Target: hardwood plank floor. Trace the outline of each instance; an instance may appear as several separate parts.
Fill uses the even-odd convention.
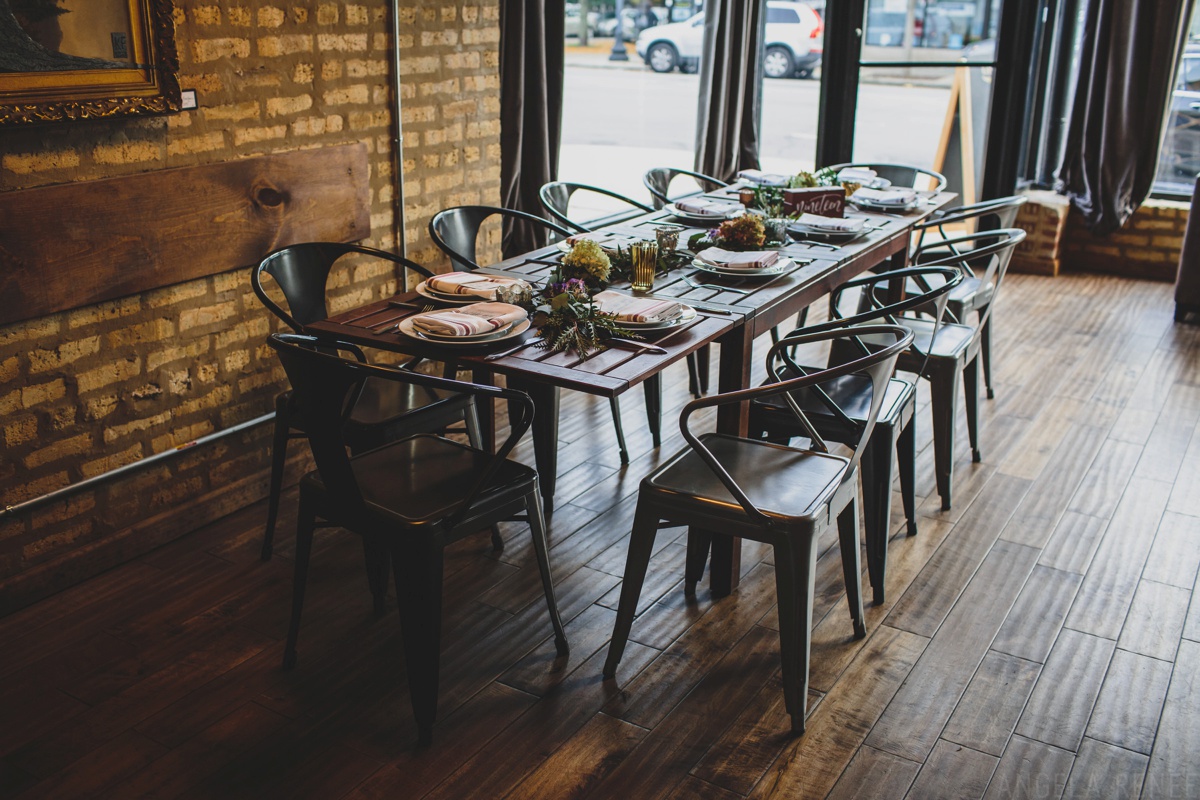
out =
[[[640,391],[621,398],[631,463],[622,468],[616,455],[607,403],[570,392],[563,395],[558,504],[550,526],[551,558],[572,655],[556,658],[526,526],[502,524],[506,548],[493,553],[486,534],[461,542],[447,552],[439,719],[432,748],[417,749],[395,613],[373,618],[358,542],[343,531],[322,529],[316,539],[297,669],[279,670],[289,601],[295,494],[285,496],[275,559],[256,559],[265,507],[258,504],[0,621],[0,797],[573,798],[1058,798],[1193,798],[1200,795],[1200,491],[1200,330],[1174,325],[1170,285],[1090,275],[1009,277],[995,317],[995,401],[980,401],[982,464],[971,463],[960,409],[953,510],[942,512],[934,489],[927,386],[918,388],[917,444],[918,536],[908,537],[896,502],[884,605],[867,607],[868,638],[852,640],[835,536],[819,543],[807,733],[792,738],[782,692],[772,558],[769,548],[745,545],[740,590],[716,602],[703,584],[693,598],[682,593],[684,530],[661,529],[629,643],[614,682],[602,679],[639,479],[684,444],[674,421],[687,398],[683,365],[666,374],[662,448],[651,445]],[[532,460],[528,439],[515,455]]]

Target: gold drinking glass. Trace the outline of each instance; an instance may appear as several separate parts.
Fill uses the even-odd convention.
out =
[[[631,258],[633,270],[632,290],[637,291],[652,291],[657,262],[658,254],[658,246],[656,242],[643,241],[631,244]]]

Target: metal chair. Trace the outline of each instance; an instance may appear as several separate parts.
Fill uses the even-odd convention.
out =
[[[353,244],[315,242],[290,245],[270,253],[251,272],[251,285],[264,306],[295,332],[305,333],[306,325],[327,317],[326,284],[335,262],[349,253],[388,261],[426,276],[430,274],[425,268],[411,261],[384,251]],[[353,452],[360,452],[419,431],[444,430],[461,422],[473,442],[479,442],[477,415],[470,396],[392,382],[367,381],[347,419],[345,435]],[[261,552],[261,560],[270,560],[284,475],[288,440],[306,437],[306,432],[299,426],[295,399],[291,391],[277,395],[267,522]],[[286,310],[270,296],[262,280],[268,274],[281,291],[287,304]],[[382,608],[382,591],[375,585],[377,608]]]
[[[938,247],[940,241],[926,238],[926,234],[936,229],[943,242],[954,235],[947,227],[973,222],[975,231],[1012,228],[1020,209],[1028,200],[1023,196],[1011,196],[968,205],[937,213],[930,219],[914,227],[916,245],[925,260],[955,253],[953,246],[944,250]],[[970,273],[949,297],[948,308],[957,320],[965,320],[973,311],[982,317],[990,306],[995,289],[989,276],[976,273],[969,261],[965,266]],[[982,327],[981,340],[982,365],[987,398],[993,399],[995,395],[992,382],[991,359],[992,318],[988,318]]]
[[[930,381],[936,479],[943,510],[950,509],[955,436],[956,398],[961,375],[965,396],[967,421],[973,461],[981,461],[978,439],[978,406],[979,356],[983,331],[993,310],[1014,249],[1027,236],[1021,229],[998,229],[948,239],[934,243],[933,247],[950,247],[952,254],[925,260],[926,251],[920,248],[913,254],[923,267],[949,266],[962,270],[965,276],[972,274],[970,265],[987,263],[982,278],[992,284],[991,299],[974,325],[958,322],[939,324],[939,320],[906,318],[903,323],[915,332],[914,346],[897,360],[899,369],[916,373]]]
[[[876,604],[884,603],[893,469],[898,464],[908,536],[917,534],[915,507],[915,381],[893,376],[886,386],[878,417],[862,456],[863,512],[868,570]],[[834,290],[830,300],[832,308],[840,305],[843,295],[860,289],[867,300],[869,309],[845,318],[835,314],[830,322],[793,331],[781,341],[792,341],[792,337],[867,324],[904,324],[903,313],[932,305],[936,308],[935,319],[940,319],[948,296],[963,278],[960,271],[945,266],[902,270],[853,280]],[[849,375],[793,393],[792,398],[821,438],[855,447],[863,434],[872,400],[871,384],[860,375]],[[777,396],[756,400],[750,407],[749,436],[786,446],[793,437],[809,437],[785,398]],[[768,366],[771,383],[817,372],[819,367],[800,366],[794,361],[791,348],[785,348]],[[878,300],[917,276],[935,287],[886,305]],[[846,339],[850,346],[832,347],[825,368],[833,367],[862,355],[863,339]]]
[[[474,271],[482,267],[477,261],[477,239],[480,228],[490,218],[496,216],[519,220],[564,238],[572,235],[572,231],[536,215],[516,210],[490,206],[460,206],[444,210],[435,215],[430,222],[429,229],[433,242],[450,258],[454,271]]]
[[[712,191],[729,184],[725,181],[700,173],[682,169],[666,167],[652,168],[645,173],[643,180],[644,184],[651,194],[655,210],[661,209],[667,204],[673,202],[673,198],[669,196],[669,189],[672,182],[679,176],[685,176],[694,179],[699,186],[698,191],[685,193],[681,197],[706,191]]]
[[[907,187],[936,192],[942,191],[948,183],[944,175],[935,171],[915,166],[898,164],[878,163],[845,163],[833,165],[827,168],[836,173],[849,168],[871,169],[875,171],[878,177],[889,180],[893,185]],[[922,177],[926,178],[930,185],[923,187],[917,187],[918,180]]]
[[[571,231],[534,215],[508,209],[483,206],[468,206],[447,209],[434,216],[429,225],[431,235],[436,245],[449,256],[456,269],[471,271],[481,268],[476,261],[476,242],[480,227],[489,218],[496,215],[515,217],[540,225],[564,237],[571,236]],[[661,378],[657,375],[643,382],[648,421],[654,446],[661,444]],[[621,418],[619,400],[616,396],[609,399],[618,444],[621,463],[626,465],[629,459]]]
[[[267,339],[280,358],[297,398],[317,468],[301,480],[292,609],[283,661],[284,670],[294,668],[315,524],[318,518],[352,531],[391,555],[400,616],[409,690],[421,745],[429,745],[436,716],[439,668],[443,555],[445,547],[483,528],[523,513],[528,521],[559,657],[568,654],[568,645],[556,605],[536,470],[507,458],[532,421],[534,403],[522,392],[433,377],[395,368],[372,366],[320,351],[329,346],[312,337],[274,334]],[[496,455],[431,434],[416,434],[350,457],[344,432],[345,408],[363,383],[370,380],[408,384],[442,392],[509,401],[511,432]],[[337,343],[337,349],[354,351],[354,347]]]
[[[559,181],[544,184],[539,191],[539,197],[542,205],[553,218],[579,232],[588,232],[607,225],[626,220],[644,213],[653,212],[653,208],[635,200],[606,189],[578,183]],[[631,208],[596,219],[580,222],[569,218],[569,206],[572,198],[580,192],[596,194],[617,200]]]
[[[866,635],[860,580],[858,536],[858,464],[875,423],[896,358],[911,343],[912,333],[898,326],[867,326],[799,335],[772,346],[768,364],[786,347],[869,335],[889,342],[880,349],[838,366],[783,381],[691,401],[681,412],[680,427],[689,446],[641,482],[614,631],[604,669],[605,678],[613,677],[627,641],[659,525],[663,519],[692,528],[685,583],[693,588],[705,561],[691,557],[694,552],[706,553],[708,544],[699,530],[769,543],[774,550],[785,702],[793,732],[802,734],[804,726],[818,539],[836,519],[849,607],[856,639]],[[864,431],[850,458],[833,455],[794,402],[788,402],[801,425],[811,430],[813,448],[805,450],[714,433],[697,436],[689,427],[689,419],[698,410],[780,395],[787,399],[798,391],[850,375],[864,375],[872,390]]]

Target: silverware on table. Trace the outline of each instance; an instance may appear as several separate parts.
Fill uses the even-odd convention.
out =
[[[640,352],[648,352],[663,355],[667,354],[667,350],[657,345],[650,343],[616,337],[611,337],[605,343],[612,348],[626,349],[630,349]]]
[[[718,291],[725,291],[745,295],[750,294],[747,290],[705,283],[698,283],[685,274],[681,274],[682,280],[693,288],[700,289],[706,289]]]
[[[530,338],[519,344],[499,352],[490,354],[484,357],[484,361],[493,361],[513,354],[528,346],[540,341],[536,336]]]

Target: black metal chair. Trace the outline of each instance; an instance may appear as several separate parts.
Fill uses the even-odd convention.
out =
[[[604,677],[613,678],[630,632],[660,520],[692,527],[685,583],[693,587],[705,563],[691,555],[708,550],[700,530],[769,543],[774,549],[785,701],[794,732],[802,734],[804,727],[818,537],[836,520],[849,605],[856,639],[866,635],[861,593],[858,538],[858,464],[880,408],[897,357],[912,341],[912,333],[898,326],[866,326],[796,336],[772,346],[768,364],[786,347],[869,335],[889,342],[880,349],[833,368],[771,384],[690,401],[681,412],[680,427],[689,446],[641,482],[614,631],[604,669]],[[866,375],[872,391],[865,428],[850,458],[833,455],[797,405],[788,402],[801,425],[810,430],[814,447],[806,450],[714,433],[697,436],[689,427],[689,418],[700,409],[761,399],[775,395],[789,398],[798,391],[850,375]]]
[[[999,229],[956,237],[933,243],[932,248],[953,248],[952,254],[928,260],[924,249],[918,249],[913,256],[924,267],[947,266],[957,268],[970,275],[970,264],[988,263],[983,275],[993,286],[990,301],[974,325],[954,322],[939,325],[939,320],[930,318],[914,319],[906,318],[904,324],[915,332],[914,346],[897,360],[899,369],[916,373],[930,381],[936,479],[943,510],[950,509],[955,438],[956,396],[961,375],[965,397],[968,429],[973,461],[981,461],[978,437],[978,406],[979,356],[983,331],[994,308],[1013,250],[1027,236],[1021,229]]]
[[[677,177],[684,176],[694,179],[698,186],[696,191],[687,192],[676,197],[682,197],[707,191],[711,191],[729,185],[725,181],[700,173],[682,169],[666,167],[659,167],[648,170],[644,175],[643,182],[653,198],[653,203],[655,210],[663,208],[667,204],[673,202],[674,198],[669,195],[669,190],[672,183]]]
[[[387,252],[354,244],[314,242],[290,245],[270,253],[251,272],[251,285],[264,306],[297,333],[305,333],[308,324],[327,317],[326,288],[328,277],[335,263],[346,254],[355,254],[391,262],[426,276],[431,274],[418,264]],[[367,381],[347,419],[345,434],[349,446],[357,453],[416,432],[443,430],[462,423],[472,442],[479,443],[478,423],[474,403],[470,396],[393,382]],[[285,391],[277,396],[267,521],[260,558],[270,560],[284,475],[288,440],[306,437],[306,432],[297,422],[297,409],[292,391]],[[263,275],[269,275],[282,293],[287,310],[274,301],[263,282]],[[374,586],[377,608],[382,609],[382,590]]]
[[[917,534],[915,503],[915,382],[894,375],[887,384],[876,424],[862,456],[863,513],[868,570],[876,604],[884,603],[893,469],[898,464],[908,536]],[[800,335],[866,324],[904,324],[902,313],[934,305],[940,318],[948,295],[963,278],[958,270],[942,267],[897,271],[853,280],[833,291],[830,306],[839,305],[843,295],[858,288],[868,299],[870,309],[845,318],[835,314],[831,322],[792,331],[782,342]],[[871,384],[860,375],[850,375],[794,393],[792,397],[821,438],[853,446],[858,444],[866,423],[871,399]],[[751,438],[787,445],[792,438],[809,436],[784,398],[777,396],[756,400],[750,407],[749,431]],[[816,372],[819,368],[798,365],[793,359],[792,348],[786,348],[767,367],[773,383]],[[937,287],[888,304],[879,303],[879,297],[918,274],[927,283]],[[851,347],[830,348],[826,369],[860,356],[861,339],[850,339]]]
[[[481,227],[488,219],[497,216],[520,220],[537,228],[541,228],[562,238],[572,235],[572,231],[536,215],[516,210],[490,206],[458,206],[438,212],[429,223],[429,230],[433,241],[450,259],[454,270],[469,272],[482,268],[477,259],[477,239]]]
[[[315,524],[318,518],[353,531],[391,555],[401,623],[407,676],[420,745],[430,744],[437,707],[444,547],[477,531],[524,512],[528,520],[558,654],[565,657],[568,646],[556,605],[536,470],[507,458],[532,421],[533,402],[522,392],[428,376],[401,369],[369,365],[320,351],[330,345],[308,336],[272,334],[267,341],[276,351],[298,398],[302,423],[308,435],[317,468],[301,480],[292,609],[283,661],[284,670],[294,667]],[[431,434],[414,434],[361,454],[348,456],[344,422],[352,397],[369,380],[415,385],[431,391],[509,401],[511,431],[496,455]],[[354,351],[354,347],[340,344],[336,348]]]
[[[543,207],[557,221],[580,232],[588,232],[607,225],[626,220],[644,213],[653,212],[653,208],[640,202],[603,188],[577,183],[561,181],[553,181],[542,186],[539,192],[539,198]],[[586,194],[591,193],[617,200],[630,207],[596,219],[581,221],[569,219],[569,208],[572,198],[581,193]]]
[[[889,180],[893,185],[918,189],[922,191],[941,192],[948,182],[944,175],[932,170],[909,165],[882,163],[844,163],[831,166],[827,168],[835,172],[850,168],[870,169],[875,171],[878,177]],[[918,186],[918,182],[923,176],[930,185],[924,186]]]
[[[957,253],[953,247],[940,248],[938,240],[926,237],[929,232],[936,231],[944,242],[957,233],[948,229],[954,226],[972,223],[975,231],[1013,228],[1020,209],[1028,200],[1023,196],[1012,196],[985,201],[940,212],[914,228],[916,245],[925,261]],[[968,262],[964,267],[971,272],[949,296],[948,308],[957,320],[965,321],[973,311],[981,316],[985,314],[992,301],[994,285],[986,269],[982,275],[975,271],[974,266]],[[982,325],[981,342],[982,367],[987,396],[990,400],[995,396],[992,379],[991,360],[992,318]],[[994,267],[994,260],[989,260],[987,267]]]
[[[492,216],[505,216],[518,218],[534,224],[539,224],[564,238],[572,235],[571,231],[532,214],[503,208],[483,206],[466,206],[443,210],[432,218],[429,228],[434,242],[450,259],[455,268],[464,271],[473,271],[481,267],[476,261],[476,242],[480,228]],[[657,374],[643,383],[648,420],[654,446],[661,444],[661,379]],[[619,399],[613,396],[609,401],[622,465],[628,463],[629,459],[621,418]]]

